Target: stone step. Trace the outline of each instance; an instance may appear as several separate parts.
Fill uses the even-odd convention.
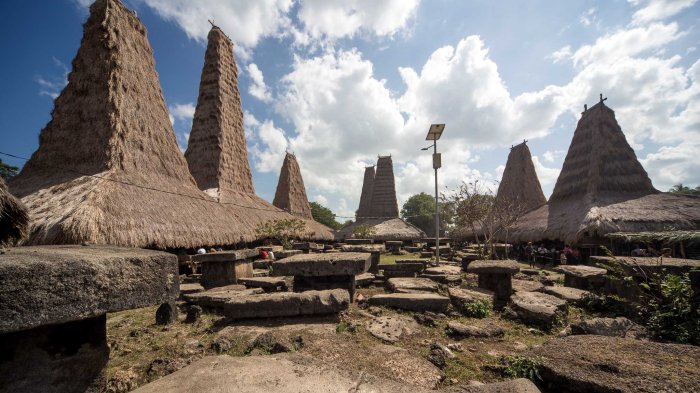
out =
[[[368,301],[370,305],[392,307],[412,311],[422,311],[445,312],[450,304],[450,299],[446,297],[434,294],[404,294],[397,293],[393,294],[381,294],[372,296]]]
[[[584,296],[592,294],[591,292],[575,288],[559,286],[545,286],[542,291],[547,294],[555,296],[566,301],[570,303],[577,303],[583,300]]]

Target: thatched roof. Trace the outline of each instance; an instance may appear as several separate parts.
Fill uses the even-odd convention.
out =
[[[215,25],[208,34],[208,44],[201,76],[198,99],[187,149],[185,155],[191,173],[200,188],[216,196],[219,189],[240,191],[246,193],[254,193],[251,170],[248,159],[247,147],[243,123],[243,114],[237,79],[238,73],[233,51],[233,42]]]
[[[287,153],[282,166],[278,183],[273,203],[273,205],[290,213],[293,215],[309,219],[313,219],[299,166],[295,156],[291,153]]]
[[[426,234],[419,228],[399,218],[358,218],[356,222],[341,229],[336,232],[336,240],[342,240],[353,237],[353,230],[359,225],[365,224],[371,226],[375,232],[370,238],[380,241],[395,240],[414,240],[426,237]]]
[[[10,193],[3,179],[0,177],[0,245],[11,244],[24,238],[27,234],[28,225],[29,219],[26,207],[15,197]]]
[[[376,218],[399,218],[399,213],[395,187],[395,180],[393,170],[393,165],[391,156],[379,157],[378,160],[372,190],[372,194],[369,217]]]
[[[357,213],[357,217],[371,217],[371,206],[374,182],[375,174],[375,166],[371,166],[365,168],[363,183],[359,207]]]
[[[65,88],[56,100],[51,120],[41,132],[39,148],[25,165],[21,173],[10,181],[10,189],[26,204],[32,219],[28,244],[72,244],[84,242],[139,247],[196,247],[202,245],[227,245],[255,239],[255,226],[260,220],[279,216],[264,210],[253,210],[262,204],[243,198],[232,198],[249,209],[229,208],[200,191],[188,170],[187,163],[177,144],[156,72],[152,51],[146,36],[146,30],[137,17],[118,0],[98,0],[90,8],[90,15],[84,26],[84,35]]]
[[[243,126],[243,111],[237,83],[237,68],[234,57],[232,41],[217,27],[213,26],[208,36],[208,43],[200,86],[200,92],[193,122],[188,148],[185,154],[190,170],[201,189],[224,204],[236,217],[233,225],[244,229],[253,235],[256,227],[265,221],[292,218],[290,214],[260,198],[254,193]],[[298,166],[294,160],[300,183],[300,189],[306,204],[308,214],[299,216],[307,225],[306,238],[320,240],[333,240],[332,230],[312,219]],[[295,185],[292,190],[296,193],[299,187]],[[295,212],[300,212],[299,208],[295,206]]]
[[[530,211],[546,204],[546,200],[539,182],[528,146],[524,142],[511,148],[499,187],[495,199],[495,203],[505,205],[509,208],[516,208],[523,212]]]
[[[511,232],[511,238],[517,241],[533,241],[548,238],[574,243],[582,238],[603,236],[612,232],[660,231],[672,227],[679,230],[700,228],[700,197],[661,193],[654,189],[649,178],[625,138],[615,118],[613,111],[600,102],[582,114],[576,129],[560,175],[548,204],[528,213],[521,218]]]

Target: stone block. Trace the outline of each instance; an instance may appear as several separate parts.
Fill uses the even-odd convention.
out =
[[[355,276],[355,285],[358,287],[370,286],[375,279],[375,275],[371,273],[367,272],[369,273],[363,273]]]
[[[189,294],[183,294],[182,297],[186,302],[199,305],[203,307],[214,308],[223,308],[223,306],[229,299],[237,297],[264,293],[264,290],[260,288],[247,289],[244,285],[231,285],[227,286],[214,288],[200,292]]]
[[[520,269],[520,265],[516,261],[510,260],[476,260],[469,264],[467,271],[471,273],[482,274],[482,273],[493,274],[512,274],[517,273]]]
[[[330,275],[328,276],[294,276],[293,288],[294,292],[316,291],[320,290],[343,289],[348,291],[350,296],[351,301],[354,301],[355,289],[355,275]]]
[[[387,286],[392,292],[409,293],[421,293],[437,292],[439,287],[437,283],[429,279],[423,278],[391,278],[387,280]]]
[[[345,243],[348,245],[365,245],[372,244],[374,240],[370,239],[362,239],[348,238],[350,239],[345,239]]]
[[[445,312],[450,304],[450,299],[446,297],[434,294],[411,293],[407,294],[396,293],[394,294],[381,294],[372,296],[368,300],[370,305],[391,307],[411,311],[422,311]]]
[[[57,324],[100,316],[106,313],[161,304],[178,298],[179,280],[176,255],[167,253],[140,249],[103,246],[37,246],[10,248],[0,255],[0,333],[24,330],[44,325]]]
[[[492,305],[494,296],[492,292],[479,292],[479,291],[462,288],[449,288],[448,292],[452,305],[461,312],[468,306],[468,303],[479,301],[485,301]]]
[[[251,278],[244,278],[239,280],[240,284],[244,285],[248,288],[261,288],[267,291],[278,291],[276,290],[287,291],[287,285],[284,279],[277,277],[253,277]]]
[[[273,263],[273,275],[278,276],[320,276],[343,275],[354,275],[366,272],[369,268],[371,263],[370,256],[366,253],[338,253],[334,254],[304,254],[292,256]]]
[[[287,258],[296,255],[298,255],[304,253],[300,250],[282,250],[284,251],[275,252],[275,257],[277,260]]]
[[[223,311],[226,316],[232,319],[267,318],[286,317],[314,315],[334,314],[347,309],[351,301],[348,291],[340,289],[332,289],[334,290],[298,292],[282,292],[257,295],[243,295],[233,297],[223,304]]]
[[[511,297],[512,302],[510,307],[520,320],[529,325],[533,325],[545,329],[551,329],[559,321],[563,321],[567,314],[567,305],[566,301],[553,296],[537,292],[519,292]]]
[[[538,281],[523,280],[517,279],[512,279],[511,284],[512,282],[512,288],[514,292],[529,292],[540,291],[545,287],[542,283]]]
[[[605,277],[608,272],[604,269],[590,266],[574,265],[569,265],[565,266],[561,266],[557,269],[565,274],[565,286],[586,290],[597,290],[603,288],[605,285]]]
[[[545,286],[542,290],[544,293],[555,296],[570,303],[577,304],[583,300],[584,296],[590,294],[590,292],[583,290],[575,288],[558,286]]]

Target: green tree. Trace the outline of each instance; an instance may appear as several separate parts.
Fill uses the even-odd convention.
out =
[[[353,234],[354,238],[359,239],[368,239],[376,233],[376,231],[373,226],[366,224],[361,224],[353,228]]]
[[[401,217],[422,230],[429,236],[434,236],[435,230],[435,223],[434,219],[435,209],[435,197],[422,192],[422,193],[413,195],[406,200],[401,210]],[[451,203],[445,201],[439,202],[440,222],[441,233],[452,224],[453,210]]]
[[[259,224],[255,231],[258,238],[261,239],[274,239],[279,241],[285,249],[291,249],[292,245],[292,240],[300,238],[306,229],[306,223],[299,219],[282,219],[278,220],[272,220]]]
[[[314,220],[329,227],[333,229],[338,229],[343,226],[336,220],[336,216],[331,210],[320,204],[316,202],[311,202],[310,204],[312,216],[313,216]]]
[[[694,195],[700,195],[700,186],[696,186],[694,189],[687,186],[685,186],[681,183],[675,185],[668,191],[671,193],[685,194]]]
[[[10,165],[4,162],[0,158],[0,177],[1,177],[5,180],[7,180],[14,176],[18,175],[19,168],[15,166]]]

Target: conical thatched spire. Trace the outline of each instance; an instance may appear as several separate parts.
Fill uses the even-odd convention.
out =
[[[616,199],[623,200],[659,192],[652,185],[647,173],[637,159],[633,150],[628,144],[622,131],[615,118],[614,111],[601,102],[584,112],[577,126],[560,174],[549,202],[554,203],[572,198],[584,198],[593,202],[602,199]]]
[[[296,216],[313,219],[311,211],[300,170],[296,158],[293,154],[287,153],[282,166],[278,183],[273,203],[273,205],[290,213]]]
[[[207,50],[201,76],[199,95],[187,149],[185,155],[191,173],[200,188],[218,197],[217,193],[222,190],[233,190],[246,193],[254,193],[252,178],[248,157],[243,122],[243,113],[237,80],[238,72],[234,58],[232,41],[215,25],[209,33]]]
[[[17,198],[10,194],[3,179],[0,177],[0,245],[9,244],[13,243],[25,237],[27,233],[28,221],[29,221],[27,209]]]
[[[498,190],[496,197],[496,204],[500,204],[511,209],[516,209],[524,213],[537,208],[547,203],[544,195],[533,164],[531,154],[529,149],[525,142],[523,143],[511,148],[503,175]]]
[[[374,183],[375,175],[375,166],[365,167],[364,177],[359,206],[357,213],[357,217],[371,217],[371,206]]]
[[[155,69],[152,51],[146,36],[146,30],[137,17],[118,0],[98,0],[90,8],[90,15],[84,26],[84,35],[65,88],[56,100],[51,120],[41,132],[39,147],[18,176],[10,180],[10,188],[27,205],[32,219],[28,244],[96,243],[127,246],[169,248],[208,245],[228,245],[255,239],[255,227],[261,220],[286,214],[267,204],[273,213],[257,209],[256,201],[241,201],[241,205],[256,207],[237,211],[217,202],[199,190],[188,170],[187,163],[177,144]]]
[[[370,217],[395,218],[399,218],[399,213],[395,188],[395,181],[391,156],[382,157],[380,156],[377,162],[377,167],[373,185],[370,212]]]

